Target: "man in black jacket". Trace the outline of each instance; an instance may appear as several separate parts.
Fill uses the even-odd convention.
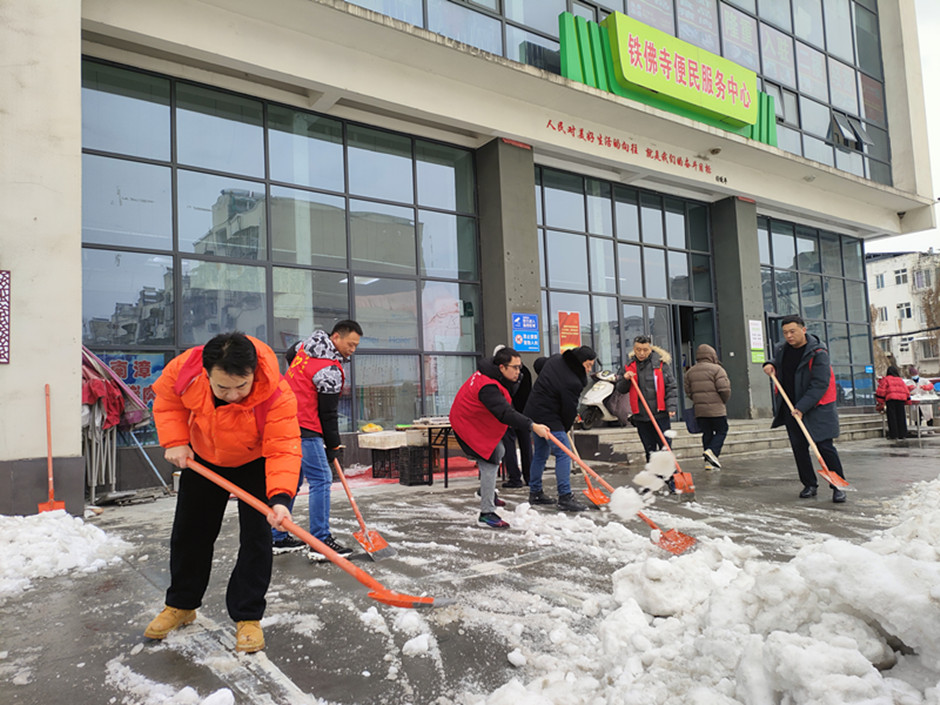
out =
[[[591,347],[583,346],[548,358],[541,367],[524,412],[526,416],[549,427],[553,436],[570,449],[567,433],[577,416],[578,401],[588,379],[587,375],[595,363],[596,355]],[[542,477],[549,453],[555,456],[555,473],[558,492],[557,508],[568,511],[584,511],[586,506],[574,500],[570,485],[570,473],[571,461],[568,455],[546,438],[535,438],[529,485],[530,491],[529,502],[534,505],[555,504],[555,500],[542,491]]]
[[[503,488],[519,488],[526,487],[529,481],[532,456],[532,439],[529,429],[515,428],[508,426],[502,442],[505,452],[503,460],[507,475],[507,480],[501,484]],[[532,389],[532,374],[522,362],[517,380],[510,391],[512,398],[512,407],[522,414]],[[506,346],[500,345],[494,349],[494,355]],[[517,442],[519,447],[519,459],[515,450]]]

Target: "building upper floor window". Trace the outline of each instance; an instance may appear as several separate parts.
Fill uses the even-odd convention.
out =
[[[904,302],[897,304],[898,319],[912,319],[912,307],[910,302]]]
[[[914,278],[914,288],[918,290],[931,288],[932,284],[931,270],[915,270],[913,274]]]
[[[888,318],[888,311],[887,307],[880,307],[878,310],[878,320],[882,322],[887,322]]]
[[[875,281],[876,289],[882,289],[885,287],[884,278],[884,274],[876,274]]]
[[[895,283],[898,285],[906,284],[908,281],[908,272],[906,268],[897,270],[894,271],[895,279]]]

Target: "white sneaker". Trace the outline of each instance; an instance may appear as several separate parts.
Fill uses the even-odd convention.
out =
[[[704,470],[709,471],[713,470],[714,469],[712,465],[711,464],[706,462],[704,466]]]
[[[718,458],[710,448],[704,451],[704,456],[705,460],[716,468],[721,469],[721,464]]]

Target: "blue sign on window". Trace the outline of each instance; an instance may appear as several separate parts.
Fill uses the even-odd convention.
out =
[[[866,373],[870,374],[874,372],[874,369],[872,365],[866,365],[865,370]]]
[[[512,313],[511,318],[512,340],[512,347],[519,352],[538,352],[541,350],[540,339],[540,332],[537,314],[530,314]]]

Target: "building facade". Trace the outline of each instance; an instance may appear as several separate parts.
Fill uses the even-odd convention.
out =
[[[679,377],[700,342],[717,347],[733,380],[732,417],[768,415],[771,396],[759,364],[784,314],[799,312],[830,345],[841,389],[870,388],[872,356],[864,261],[865,238],[921,230],[934,224],[913,0],[362,0],[275,0],[262,4],[231,0],[15,0],[4,4],[0,48],[14,69],[3,80],[4,94],[18,97],[3,126],[4,227],[0,271],[7,271],[8,362],[0,365],[1,474],[11,489],[5,511],[27,512],[44,490],[42,381],[53,388],[53,453],[63,492],[79,507],[82,486],[79,346],[89,346],[145,398],[167,359],[219,332],[239,328],[282,350],[315,328],[352,316],[366,329],[340,409],[344,432],[370,421],[387,425],[446,414],[454,394],[484,352],[512,340],[531,359],[577,343],[595,346],[604,367],[617,367],[640,332],[674,352]],[[842,403],[865,403],[857,393]]]
[[[925,253],[894,253],[868,255],[866,264],[876,367],[876,371],[880,376],[888,365],[897,365],[905,375],[911,367],[918,369],[920,375],[927,378],[940,376],[940,256],[932,251]]]

